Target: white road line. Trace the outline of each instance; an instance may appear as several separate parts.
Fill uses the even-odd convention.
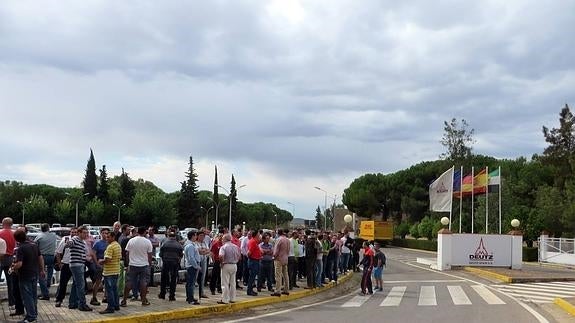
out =
[[[522,293],[507,292],[507,294],[508,294],[515,297],[520,298],[524,300],[537,300],[549,302],[553,302],[553,300],[557,297],[551,296],[546,296],[530,295],[520,294]]]
[[[570,292],[547,289],[540,289],[516,286],[506,286],[504,287],[499,287],[498,289],[508,292],[517,292],[526,294],[541,295],[547,295],[551,296],[555,295],[562,296],[574,296],[575,294],[575,290]]]
[[[503,301],[497,296],[489,290],[483,285],[472,285],[471,287],[476,291],[479,296],[483,298],[487,303],[491,305],[502,304],[507,304]]]
[[[465,282],[465,280],[406,280],[400,281],[402,280],[392,281],[384,280],[384,283],[391,284],[396,284],[403,283],[401,284],[410,283],[452,283]]]
[[[437,302],[435,290],[435,286],[420,286],[420,291],[418,305],[421,306],[436,306]]]
[[[508,286],[521,286],[532,287],[540,289],[545,288],[555,290],[575,291],[575,284],[573,285],[565,285],[545,284],[541,284],[535,283],[533,284],[520,284],[522,285],[513,284]]]
[[[358,295],[354,297],[350,300],[343,304],[342,307],[360,307],[368,300],[373,296],[373,294],[369,295],[369,294],[364,296],[362,295]]]
[[[406,290],[406,286],[395,286],[397,287],[393,287],[387,296],[380,305],[381,306],[399,306]]]
[[[472,304],[470,300],[465,293],[462,287],[460,286],[447,286],[449,292],[454,303],[454,305],[470,305]]]
[[[534,285],[543,285],[547,286],[547,285],[564,287],[573,288],[575,287],[575,282],[543,282],[539,283],[531,283]]]

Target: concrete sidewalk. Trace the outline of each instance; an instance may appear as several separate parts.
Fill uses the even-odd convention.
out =
[[[207,290],[208,299],[201,299],[201,305],[190,305],[185,302],[185,285],[179,284],[176,290],[176,301],[163,300],[158,298],[159,288],[155,287],[149,288],[148,298],[151,304],[143,307],[139,301],[128,301],[128,305],[115,313],[103,315],[97,312],[106,309],[106,303],[99,306],[90,306],[95,310],[91,312],[82,312],[78,310],[67,309],[67,297],[60,308],[55,307],[53,298],[49,301],[38,300],[38,322],[149,322],[153,322],[191,318],[216,313],[225,313],[242,310],[248,308],[288,301],[316,294],[334,287],[336,283],[328,283],[324,288],[311,290],[300,288],[295,288],[291,291],[289,296],[283,295],[279,297],[271,296],[267,290],[261,292],[256,296],[247,296],[245,290],[238,290],[236,303],[230,304],[216,304],[221,298],[221,294],[211,295],[208,287]],[[23,319],[23,316],[9,316],[8,301],[1,303],[0,322],[16,322]],[[354,273],[350,273],[340,277],[338,283],[343,283],[352,277]],[[91,296],[87,294],[88,303]],[[302,287],[305,282],[299,282]],[[100,299],[103,293],[99,293]],[[5,290],[0,293],[4,295]]]

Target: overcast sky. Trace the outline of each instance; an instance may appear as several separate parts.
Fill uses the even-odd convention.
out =
[[[0,2],[0,179],[79,188],[91,147],[94,151],[98,169],[105,163],[109,176],[119,175],[123,166],[132,178],[148,179],[169,193],[179,189],[191,154],[195,161],[201,189],[212,190],[214,165],[218,166],[220,183],[228,188],[232,172],[241,188],[239,200],[272,202],[291,212],[293,202],[297,217],[313,218],[316,206],[324,204],[324,193],[313,188],[318,185],[340,201],[342,192],[356,178],[366,173],[391,173],[425,160],[435,160],[444,150],[440,143],[444,120],[465,118],[476,133],[475,152],[502,158],[528,157],[543,150],[542,125],[557,127],[559,111],[566,104],[575,105],[575,1],[339,1],[333,0],[315,1],[166,1],[18,1]]]

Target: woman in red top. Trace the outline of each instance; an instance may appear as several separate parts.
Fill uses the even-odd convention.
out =
[[[364,256],[362,260],[363,270],[361,285],[361,291],[360,295],[366,295],[366,290],[371,294],[373,294],[371,276],[373,268],[374,260],[374,252],[370,249],[367,241],[363,243],[364,252]]]
[[[260,261],[262,257],[262,253],[259,246],[260,240],[260,236],[258,231],[254,230],[252,233],[252,238],[248,242],[248,263],[249,275],[248,282],[247,295],[252,296],[257,296],[257,293],[253,291],[255,284],[255,278],[259,275],[260,265]]]

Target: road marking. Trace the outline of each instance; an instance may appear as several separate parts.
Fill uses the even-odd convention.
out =
[[[503,301],[497,296],[483,285],[474,285],[472,286],[471,286],[477,293],[481,297],[489,304],[493,305],[498,304],[507,304]]]
[[[447,286],[449,292],[454,303],[454,305],[471,305],[472,303],[463,290],[464,289],[460,286]]]
[[[530,295],[526,295],[521,293],[507,292],[507,294],[529,301],[536,300],[542,302],[553,303],[553,301],[556,297],[552,296],[548,296]]]
[[[409,283],[450,283],[465,282],[465,280],[461,280],[463,279],[459,280],[402,280],[404,281],[399,280],[395,281],[391,281],[385,280],[384,283],[390,284]]]
[[[499,287],[498,289],[508,292],[515,292],[530,295],[541,295],[554,296],[554,295],[562,297],[567,297],[575,295],[575,291],[562,291],[545,289],[537,288],[533,288],[517,286],[507,286],[503,287]]]
[[[387,296],[380,305],[381,306],[399,306],[403,297],[407,287],[405,286],[395,286],[397,287],[393,287]]]
[[[369,295],[370,294],[366,295],[358,295],[354,297],[350,300],[343,304],[341,307],[361,307],[366,301],[370,299],[373,294]]]
[[[436,306],[437,304],[436,296],[435,291],[435,286],[422,286],[421,285],[420,290],[418,305],[421,306]]]

